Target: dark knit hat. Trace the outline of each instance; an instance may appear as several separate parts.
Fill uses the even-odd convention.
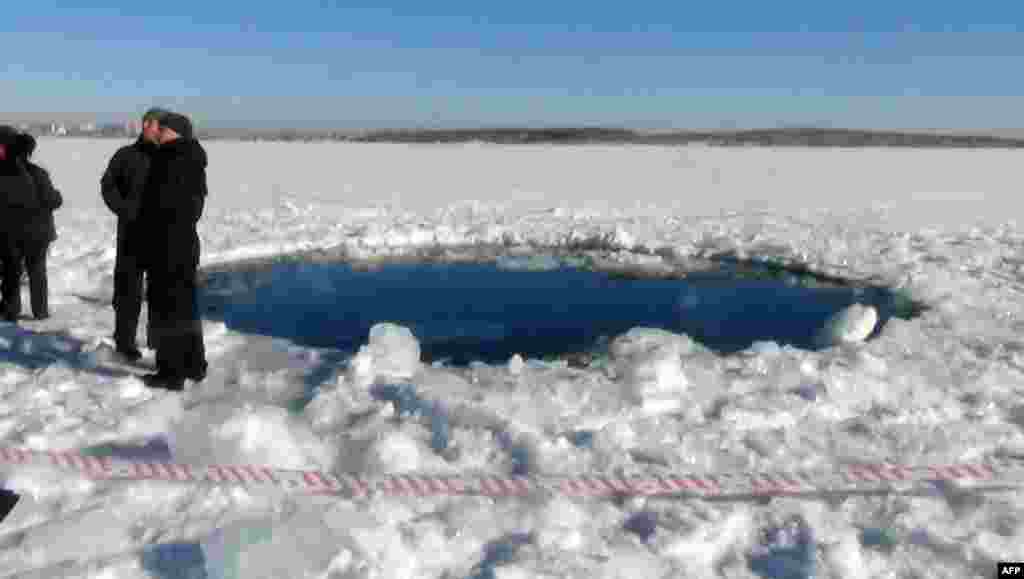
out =
[[[193,138],[193,129],[191,121],[184,115],[172,112],[164,115],[160,120],[161,126],[169,128],[173,130],[183,138],[189,139]]]
[[[14,146],[17,155],[24,156],[26,159],[31,158],[37,146],[37,141],[35,137],[28,133],[21,133],[16,138],[15,146]]]
[[[167,115],[171,113],[169,110],[158,107],[152,107],[146,111],[143,115],[142,119],[143,123],[155,120],[160,122]]]
[[[15,127],[7,125],[0,125],[0,143],[9,147],[17,145],[18,138],[21,133]]]

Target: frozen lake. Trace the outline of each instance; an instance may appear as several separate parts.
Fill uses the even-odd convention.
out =
[[[607,367],[575,368],[559,362],[516,358],[465,367],[435,367],[420,358],[429,345],[401,326],[381,326],[355,353],[254,333],[211,319],[204,323],[212,373],[183,394],[147,391],[131,370],[109,362],[114,220],[101,205],[97,182],[117,141],[42,138],[37,154],[67,198],[50,258],[51,320],[0,325],[0,441],[6,447],[145,457],[195,465],[248,464],[375,476],[408,473],[507,476],[521,469],[538,476],[795,471],[874,463],[938,465],[1024,457],[1024,233],[1021,229],[1018,151],[800,150],[686,148],[209,143],[211,196],[200,229],[206,268],[296,252],[368,260],[434,254],[448,247],[588,248],[603,267],[732,256],[803,267],[820,274],[890,288],[930,306],[917,319],[890,318],[873,339],[813,350],[766,344],[733,353],[711,351],[686,334],[639,327],[612,339]],[[181,577],[242,568],[245,577],[301,576],[394,579],[494,577],[782,577],[780,567],[820,578],[989,577],[999,560],[1024,560],[1024,499],[1020,492],[982,492],[927,484],[912,493],[884,492],[832,501],[821,498],[711,501],[634,497],[376,497],[356,500],[286,495],[228,486],[94,480],[50,468],[0,461],[0,481],[23,497],[0,526],[0,577]],[[443,414],[445,420],[401,415],[378,388],[403,384],[405,399]],[[288,403],[307,394],[312,400],[298,411]],[[417,317],[413,303],[392,303]]]

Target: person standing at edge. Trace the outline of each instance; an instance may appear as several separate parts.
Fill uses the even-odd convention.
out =
[[[101,179],[101,194],[106,205],[118,217],[114,277],[114,293],[112,303],[115,313],[115,325],[114,338],[117,352],[131,361],[140,359],[142,354],[137,346],[136,338],[142,303],[144,270],[139,259],[144,243],[138,217],[143,190],[150,167],[152,156],[159,144],[160,132],[160,118],[170,111],[158,108],[151,108],[143,115],[141,132],[135,143],[121,148],[112,157]]]
[[[2,280],[3,309],[0,313],[5,321],[16,323],[22,309],[20,284],[24,269],[28,271],[32,310],[35,318],[41,320],[49,317],[48,297],[47,256],[50,245],[57,237],[53,212],[63,205],[61,193],[55,189],[47,171],[29,160],[37,147],[35,138],[8,126],[0,126],[0,256],[4,269]]]
[[[152,164],[144,191],[139,216],[144,238],[144,260],[149,280],[147,291],[150,346],[156,350],[157,372],[144,377],[148,387],[183,390],[185,380],[201,381],[206,377],[207,367],[198,300],[197,281],[200,252],[197,224],[202,214],[208,190],[206,177],[207,155],[200,143],[194,138],[192,124],[184,115],[169,113],[161,118],[160,145],[152,159]]]

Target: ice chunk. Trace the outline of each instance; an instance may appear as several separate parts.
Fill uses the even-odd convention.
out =
[[[536,576],[533,572],[523,567],[515,565],[507,565],[505,566],[494,568],[494,579],[529,579]]]
[[[661,552],[664,556],[674,559],[684,567],[695,570],[694,576],[714,576],[714,568],[726,558],[732,556],[740,545],[745,544],[752,524],[752,518],[749,510],[741,509],[708,524],[702,525],[688,533],[678,533],[679,536],[664,534],[666,540]]]
[[[857,539],[856,533],[851,532],[843,535],[836,545],[827,551],[826,560],[837,576],[852,579],[866,579],[874,575],[869,569],[864,557],[861,546]]]
[[[804,383],[790,390],[790,392],[802,398],[807,401],[813,402],[817,400],[819,395],[823,394],[823,388],[820,384],[812,383]]]
[[[862,342],[872,334],[878,322],[878,312],[872,305],[854,304],[832,316],[826,323],[819,334],[819,341],[824,345],[834,345],[838,344]]]
[[[525,366],[524,360],[520,354],[514,354],[510,359],[508,363],[508,369],[511,374],[515,376],[520,375],[523,370]]]
[[[100,366],[112,363],[118,363],[123,361],[122,357],[116,353],[114,345],[107,340],[97,338],[93,340],[93,343],[86,345],[81,352],[80,361],[83,365],[94,367]]]
[[[367,466],[376,474],[395,474],[415,471],[419,469],[423,461],[420,443],[408,434],[402,431],[395,431],[384,436],[370,447],[366,462]]]
[[[592,448],[594,440],[594,432],[587,430],[579,430],[581,431],[576,431],[570,434],[569,437],[573,445],[580,448]]]
[[[162,398],[155,398],[137,407],[136,413],[126,417],[122,420],[119,430],[119,435],[124,438],[136,438],[141,439],[158,437],[172,430],[172,425],[184,414],[183,400],[180,396],[167,395]]]
[[[505,431],[497,432],[496,439],[500,446],[505,450],[509,457],[511,464],[511,474],[515,476],[526,476],[530,471],[535,469],[536,463],[536,453],[531,446],[530,441],[523,437],[519,440],[514,439],[512,435]]]
[[[592,521],[579,505],[565,497],[555,497],[539,514],[537,527],[537,543],[542,549],[575,550],[581,547],[584,539],[581,529],[589,525]]]
[[[561,266],[561,262],[555,257],[548,255],[536,255],[532,256],[499,256],[496,260],[496,264],[499,269],[514,271],[548,271],[557,269]]]
[[[371,389],[371,393],[375,399],[387,402],[391,402],[394,406],[395,413],[399,416],[413,415],[421,411],[423,402],[417,393],[414,385],[409,383],[400,383],[390,384],[380,384],[374,385]]]
[[[332,560],[339,549],[333,531],[323,523],[322,514],[315,511],[315,504],[303,507],[296,515],[285,521],[275,521],[269,516],[248,518],[236,521],[215,532],[202,543],[207,575],[209,579],[255,579],[281,577],[305,577],[320,573],[331,565]]]
[[[795,517],[781,526],[768,528],[763,534],[761,543],[750,554],[749,565],[751,571],[767,579],[813,579],[816,575],[816,548],[811,529],[801,517]]]
[[[634,402],[643,405],[645,409],[656,412],[676,410],[682,406],[681,394],[689,388],[689,382],[682,368],[682,356],[693,351],[692,343],[688,337],[657,329],[636,328],[615,339],[611,345],[610,350],[616,365],[617,374],[621,377],[624,394]]]
[[[757,355],[777,356],[782,353],[782,349],[778,343],[773,341],[755,341],[748,349],[752,354]]]
[[[437,452],[441,452],[448,448],[450,436],[450,423],[448,412],[440,402],[423,399],[418,394],[414,385],[407,383],[397,384],[379,384],[372,387],[371,392],[375,399],[393,403],[395,412],[399,416],[421,416],[431,431],[431,447]]]
[[[521,444],[509,446],[508,453],[512,463],[511,474],[515,476],[525,476],[529,474],[530,469],[530,465],[533,461],[529,447]]]
[[[225,404],[201,407],[191,412],[170,431],[169,443],[177,460],[201,464],[219,463],[232,464],[263,464],[290,469],[331,469],[335,459],[335,452],[328,442],[316,436],[308,422],[280,407],[250,404],[237,408]]]
[[[533,541],[532,535],[525,533],[514,533],[486,545],[485,549],[484,558],[471,575],[469,579],[491,579],[496,577],[496,568],[509,563],[514,560],[520,547]]]
[[[671,576],[671,570],[667,562],[647,552],[638,550],[620,548],[608,554],[607,561],[595,570],[594,577],[602,579],[619,579],[658,578]]]
[[[448,415],[443,406],[438,402],[431,402],[427,408],[427,414],[430,421],[431,437],[431,446],[434,451],[439,453],[447,449],[450,441],[450,424]]]
[[[368,344],[362,346],[352,362],[352,370],[358,378],[371,381],[378,376],[403,379],[411,378],[420,368],[421,347],[418,340],[408,328],[390,323],[374,324],[370,331]]]

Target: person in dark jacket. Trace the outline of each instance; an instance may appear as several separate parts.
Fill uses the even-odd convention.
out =
[[[157,372],[146,377],[147,386],[182,391],[186,379],[200,381],[206,377],[207,366],[198,301],[197,276],[200,257],[200,242],[197,231],[197,224],[202,215],[207,193],[206,169],[208,160],[205,150],[194,137],[191,123],[187,117],[171,112],[161,119],[161,141],[159,149],[154,153],[138,217],[148,278],[147,292],[150,346],[156,350]]]
[[[22,311],[20,283],[24,269],[28,271],[32,310],[36,320],[49,317],[46,259],[50,244],[58,238],[53,213],[63,205],[62,195],[55,188],[47,171],[29,160],[37,147],[35,138],[8,126],[0,126],[0,260],[4,264],[0,292],[3,296],[3,309],[0,315],[7,322],[16,322]]]
[[[101,193],[106,206],[118,217],[114,277],[114,293],[112,303],[115,313],[114,339],[117,351],[131,361],[141,359],[142,354],[138,347],[136,338],[143,297],[144,270],[139,259],[143,247],[141,229],[137,219],[140,208],[141,198],[151,163],[151,158],[159,143],[160,133],[160,119],[170,111],[153,107],[143,115],[141,133],[135,143],[121,148],[115,153],[101,179]]]

